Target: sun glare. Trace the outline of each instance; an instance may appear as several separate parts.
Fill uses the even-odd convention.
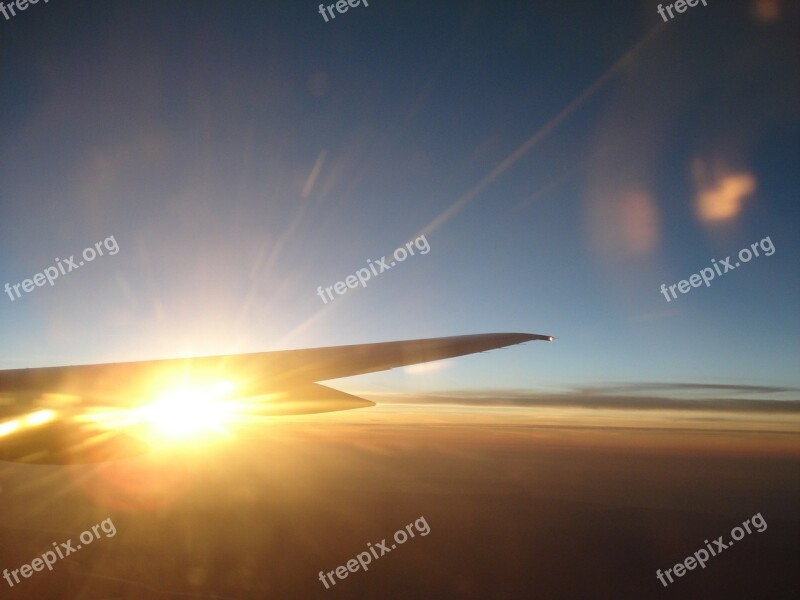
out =
[[[35,427],[51,421],[56,417],[56,413],[51,410],[40,410],[23,417],[0,423],[0,437],[6,436],[29,427]]]
[[[230,381],[220,381],[210,385],[187,385],[169,391],[152,403],[140,409],[141,418],[162,436],[173,438],[183,438],[207,432],[227,432],[226,425],[230,424],[238,408],[237,403],[228,397],[236,388]]]
[[[7,422],[0,424],[0,437],[11,434],[19,428],[19,420],[12,420]]]
[[[216,434],[231,435],[230,428],[246,419],[246,402],[236,397],[237,386],[229,380],[192,380],[181,378],[177,384],[173,379],[168,385],[158,385],[164,391],[153,395],[154,400],[142,406],[132,408],[122,407],[111,407],[101,408],[78,417],[79,421],[95,424],[106,430],[124,430],[131,435],[156,444],[190,441],[194,443],[201,438],[205,439]]]
[[[26,417],[25,422],[26,424],[31,426],[38,425],[48,422],[54,418],[54,412],[50,410],[42,410],[31,414]]]

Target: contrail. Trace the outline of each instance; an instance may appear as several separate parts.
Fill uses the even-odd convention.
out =
[[[574,112],[622,69],[650,40],[664,24],[660,24],[648,32],[644,37],[629,50],[610,68],[568,105],[482,179],[476,186],[463,195],[425,227],[420,233],[426,235],[434,231],[459,212],[495,180],[511,167],[523,156],[565,121]]]

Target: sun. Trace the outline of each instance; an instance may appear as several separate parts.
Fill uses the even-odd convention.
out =
[[[230,397],[236,387],[231,381],[218,381],[210,384],[186,384],[170,389],[153,402],[138,409],[139,422],[149,425],[153,433],[163,438],[172,438],[183,439],[211,432],[227,434],[227,426],[233,422],[239,409],[238,403]]]

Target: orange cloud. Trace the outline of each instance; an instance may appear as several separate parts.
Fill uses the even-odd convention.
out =
[[[757,181],[754,175],[746,172],[731,173],[726,168],[710,168],[700,161],[696,161],[693,169],[696,188],[696,209],[698,216],[702,221],[711,222],[725,221],[734,218],[741,212],[745,198],[754,192],[757,186]]]

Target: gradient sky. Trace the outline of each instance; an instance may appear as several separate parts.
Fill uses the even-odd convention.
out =
[[[487,332],[522,331],[556,335],[558,340],[457,359],[425,371],[375,374],[347,384],[374,392],[488,388],[556,391],[606,383],[681,382],[800,387],[800,279],[798,273],[800,208],[800,77],[797,6],[776,0],[699,6],[664,24],[651,2],[618,2],[602,7],[575,1],[538,3],[376,0],[325,23],[313,2],[53,0],[0,22],[0,285],[17,283],[113,234],[121,249],[17,300],[0,295],[1,369],[322,346]],[[432,248],[324,306],[316,287],[329,286],[423,233]],[[668,303],[659,291],[769,235],[776,251]]]

